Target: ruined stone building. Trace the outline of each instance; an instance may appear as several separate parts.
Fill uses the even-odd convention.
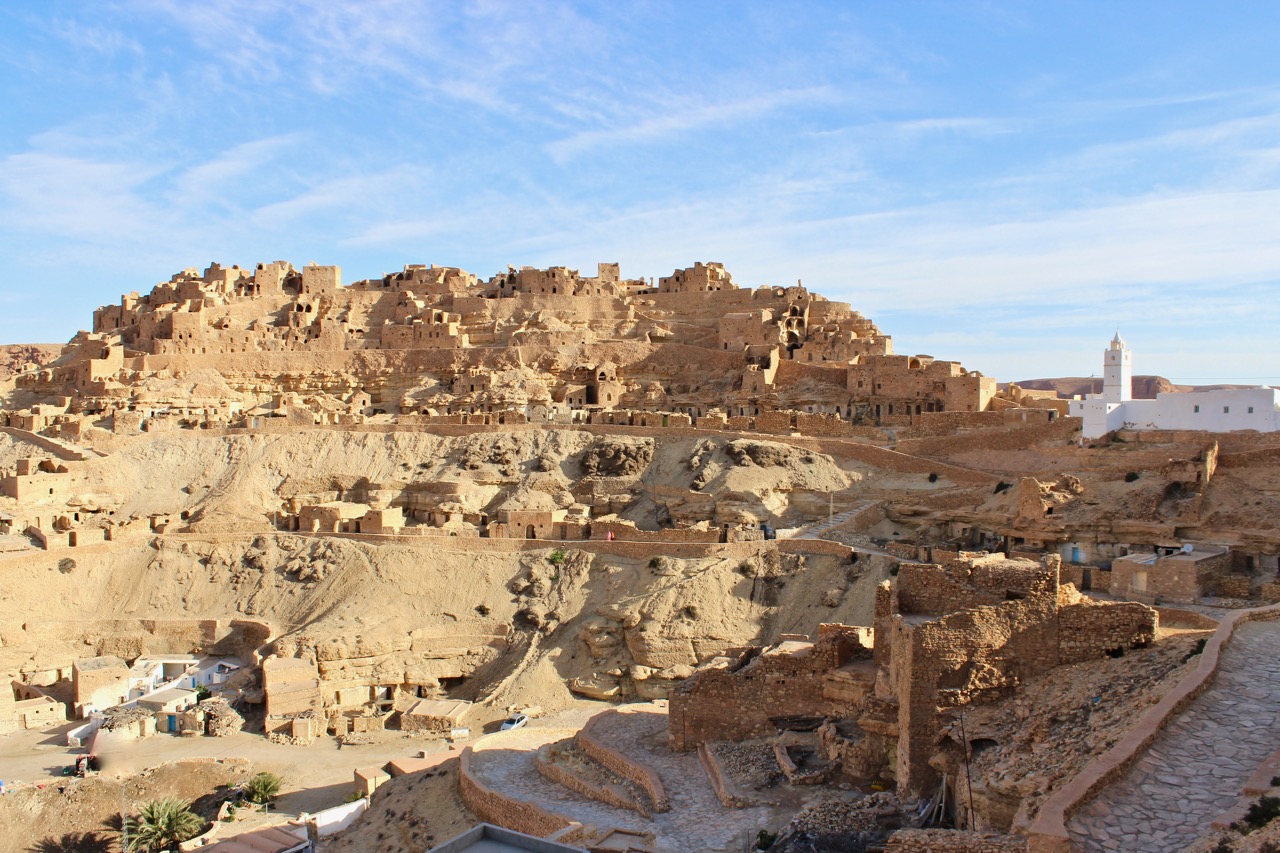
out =
[[[142,296],[135,292],[95,311],[92,331],[75,336],[56,363],[19,376],[19,386],[50,402],[65,401],[63,413],[118,414],[124,425],[149,428],[167,415],[224,423],[255,416],[303,416],[333,422],[380,412],[448,417],[485,413],[547,421],[615,410],[756,417],[779,411],[829,415],[846,423],[903,425],[936,412],[986,412],[996,392],[994,379],[927,356],[894,356],[891,339],[846,304],[827,300],[800,286],[741,288],[721,263],[697,264],[652,282],[622,278],[617,264],[600,264],[594,278],[564,267],[510,269],[487,280],[455,268],[409,265],[400,272],[343,286],[339,267],[276,261],[249,269],[219,266],[183,270]],[[159,381],[210,367],[226,382],[194,399],[138,391]],[[694,361],[702,368],[695,376],[680,369]]]
[[[941,776],[933,763],[943,732],[964,708],[1011,695],[1025,680],[1059,666],[1092,659],[1152,642],[1159,619],[1154,609],[1135,602],[1107,603],[1084,597],[1073,586],[1060,584],[1058,557],[1052,555],[1040,563],[985,554],[964,554],[941,563],[902,562],[895,577],[877,590],[874,626],[823,625],[813,642],[790,637],[771,647],[741,650],[706,665],[671,692],[669,741],[673,749],[683,751],[711,742],[774,735],[796,718],[815,717],[829,720],[823,744],[851,778],[891,778],[902,794],[931,795]]]

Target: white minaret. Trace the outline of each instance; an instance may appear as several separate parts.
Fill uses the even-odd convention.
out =
[[[1132,354],[1117,331],[1109,347],[1104,353],[1104,373],[1103,400],[1109,403],[1122,403],[1132,399]]]

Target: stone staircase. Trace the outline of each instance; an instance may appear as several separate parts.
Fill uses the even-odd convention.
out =
[[[830,531],[854,522],[859,515],[875,507],[875,503],[871,501],[861,501],[855,507],[837,514],[826,520],[815,523],[805,528],[792,539],[821,539]]]

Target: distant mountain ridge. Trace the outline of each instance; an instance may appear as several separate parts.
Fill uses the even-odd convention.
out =
[[[1013,383],[1024,389],[1046,391],[1054,391],[1061,398],[1069,399],[1077,395],[1081,396],[1092,393],[1101,393],[1103,380],[1101,377],[1060,377],[1023,380]],[[1217,385],[1176,385],[1165,377],[1152,375],[1134,375],[1132,386],[1134,399],[1155,399],[1159,392],[1184,392],[1253,387],[1246,385],[1221,384]]]

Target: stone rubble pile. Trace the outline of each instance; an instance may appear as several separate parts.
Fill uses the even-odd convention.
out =
[[[774,786],[784,779],[770,743],[766,738],[738,742],[716,742],[711,748],[722,769],[728,774],[740,790],[760,790]]]

